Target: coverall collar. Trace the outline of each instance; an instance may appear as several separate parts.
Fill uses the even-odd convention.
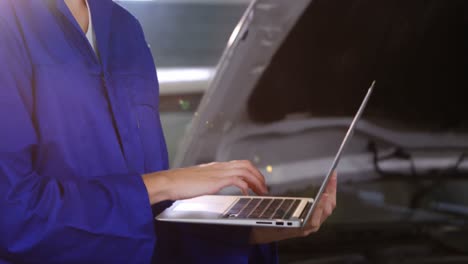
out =
[[[87,0],[90,7],[91,14],[93,18],[93,25],[96,35],[97,45],[99,52],[100,57],[100,61],[104,69],[108,69],[109,47],[110,42],[109,40],[111,31],[112,9],[114,4],[112,0]],[[46,0],[50,4],[52,3],[55,8],[62,13],[77,30],[82,33],[82,37],[86,39],[86,37],[73,15],[67,6],[64,0]]]

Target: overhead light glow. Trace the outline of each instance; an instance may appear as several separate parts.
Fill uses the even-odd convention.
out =
[[[167,68],[157,69],[158,79],[161,84],[168,83],[188,82],[207,81],[211,79],[215,69],[209,68],[175,68],[171,69]]]

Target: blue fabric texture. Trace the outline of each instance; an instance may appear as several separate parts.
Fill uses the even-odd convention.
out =
[[[168,158],[158,110],[158,82],[151,54],[138,21],[125,10],[110,0],[89,0],[99,53],[97,57],[79,26],[62,0],[0,0],[0,263],[152,263],[276,263],[276,250],[274,246],[248,247],[249,228],[221,228],[210,226],[179,225],[155,223],[153,215],[171,204],[166,202],[151,208],[141,174],[168,169]]]

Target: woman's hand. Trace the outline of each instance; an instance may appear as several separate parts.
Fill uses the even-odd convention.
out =
[[[258,227],[253,228],[251,235],[251,243],[256,244],[261,244],[299,237],[304,237],[318,231],[323,222],[331,215],[336,206],[337,175],[335,173],[330,179],[325,191],[321,197],[318,205],[306,225],[302,228],[280,228]]]
[[[234,186],[238,187],[246,195],[249,189],[260,195],[267,194],[267,189],[264,177],[256,167],[249,161],[243,161],[237,161],[213,163],[196,166],[153,173],[143,175],[143,180],[148,191],[151,205],[166,200],[178,200],[191,198],[203,195],[214,194],[218,192],[225,187]]]

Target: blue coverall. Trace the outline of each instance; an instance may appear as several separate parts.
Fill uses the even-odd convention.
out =
[[[250,229],[244,228],[155,223],[153,215],[170,203],[166,202],[151,208],[141,174],[168,169],[168,158],[158,110],[158,83],[154,64],[139,22],[125,10],[110,0],[89,0],[98,47],[99,57],[95,54],[85,36],[63,0],[0,0],[0,263],[151,263],[276,263],[276,248],[270,245],[252,247],[247,244]]]

